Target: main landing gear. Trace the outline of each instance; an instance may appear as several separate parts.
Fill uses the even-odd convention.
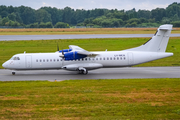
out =
[[[84,74],[84,75],[88,74],[88,70],[84,68],[79,68],[79,74]]]
[[[79,74],[84,74],[84,75],[88,74],[88,71],[86,70],[87,71],[79,70]]]

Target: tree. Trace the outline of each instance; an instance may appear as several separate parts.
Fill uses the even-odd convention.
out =
[[[138,16],[138,18],[143,18],[150,19],[151,11],[147,10],[138,10],[137,14]]]
[[[16,21],[16,14],[14,12],[8,15],[9,20]]]
[[[63,22],[60,22],[56,23],[57,24],[53,27],[56,28],[69,28],[69,24]]]
[[[30,24],[29,27],[32,28],[39,28],[39,25],[37,21],[36,23]]]
[[[0,26],[2,26],[2,17],[0,15]]]
[[[24,8],[23,5],[21,9],[25,9],[24,10],[21,15],[22,20],[24,24],[30,24],[35,22],[35,10],[31,8],[27,7]]]
[[[135,8],[126,11],[124,10],[120,10],[114,9],[110,10],[106,9],[94,9],[90,10],[78,9],[75,10],[69,7],[66,7],[63,9],[54,8],[50,7],[41,7],[40,9],[36,10],[29,7],[23,6],[17,7],[9,6],[7,7],[3,5],[0,6],[0,13],[1,19],[0,24],[3,25],[8,25],[15,24],[16,20],[19,24],[24,25],[28,25],[28,27],[39,27],[39,25],[42,27],[52,27],[59,22],[63,22],[64,23],[68,23],[68,25],[84,25],[84,26],[88,25],[92,26],[92,25],[100,27],[104,26],[105,27],[113,27],[128,26],[132,27],[136,26],[156,26],[160,24],[164,24],[173,22],[174,21],[179,21],[180,19],[180,3],[175,2],[171,4],[165,9],[163,8],[157,8],[150,11],[148,10],[138,10],[137,12]],[[61,27],[64,25],[61,23]],[[38,26],[37,24],[33,23],[38,23]],[[8,18],[9,20],[6,19]]]
[[[180,27],[180,21],[175,21],[170,23],[173,24],[174,27]]]
[[[170,18],[164,17],[161,22],[164,24],[170,24],[171,22],[171,20],[169,19]]]
[[[20,23],[23,23],[22,18],[21,20],[20,13],[18,12],[15,13],[16,17],[16,21]]]
[[[133,19],[130,19],[126,22],[132,24],[133,23],[140,24],[142,22],[140,20],[136,18],[131,18]]]
[[[7,9],[8,13],[12,13],[15,12],[15,8],[11,5],[12,6],[8,6]]]
[[[46,28],[46,24],[43,22],[42,21],[39,25],[39,28]]]
[[[172,17],[172,21],[178,21],[179,19],[179,18],[178,14],[176,14]]]
[[[157,8],[151,11],[151,18],[155,18],[156,23],[157,22],[162,20],[162,18],[166,16],[166,12],[164,8]]]
[[[175,2],[171,4],[166,8],[166,17],[172,18],[170,17],[173,17],[176,13],[179,17],[180,15],[180,4],[179,4],[176,2]]]
[[[107,20],[104,20],[101,22],[101,26],[106,27],[110,27],[111,25],[111,21]]]
[[[51,21],[51,16],[47,11],[43,9],[38,9],[40,10],[37,10],[35,14],[36,22],[41,23],[42,22],[46,23],[47,22],[51,22],[52,20]]]
[[[20,26],[20,23],[16,21],[15,21],[13,26],[16,27]]]
[[[7,17],[9,13],[6,11],[2,11],[0,14],[2,18]]]
[[[43,9],[47,11],[51,16],[52,24],[54,25],[58,22],[62,22],[63,10],[58,9],[54,7],[55,8],[47,7],[42,7],[39,9]]]
[[[9,22],[9,18],[8,17],[4,17],[2,20],[2,25],[6,25],[4,24],[8,25],[5,23]]]
[[[47,22],[46,24],[46,28],[53,28],[53,26],[52,22]]]

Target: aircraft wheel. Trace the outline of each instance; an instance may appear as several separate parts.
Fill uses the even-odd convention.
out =
[[[88,70],[84,71],[83,72],[84,75],[88,74]]]
[[[12,72],[12,75],[15,75],[15,72]]]
[[[79,74],[83,74],[84,71],[83,70],[79,70]]]

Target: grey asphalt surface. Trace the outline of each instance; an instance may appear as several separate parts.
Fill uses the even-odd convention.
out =
[[[92,79],[125,79],[144,78],[180,78],[180,67],[129,67],[125,68],[104,68],[91,71],[86,75],[82,75],[77,73],[77,72],[72,71],[58,70],[47,70],[27,71],[16,71],[16,75],[12,75],[11,73],[12,71],[10,70],[0,69],[0,81],[16,81],[43,80],[48,80],[52,81],[59,80],[72,80],[79,79],[77,80]]]
[[[154,35],[152,34],[90,34],[86,35],[0,35],[0,41],[8,41],[23,40],[45,40],[60,39],[82,39],[97,38],[126,38],[141,37],[151,37]],[[170,37],[180,37],[180,34],[171,34]]]
[[[73,72],[61,70],[48,70],[28,71],[17,71],[15,76],[11,74],[11,70],[0,69],[0,81],[13,81],[34,80],[53,80],[51,81],[58,80],[64,80],[85,79],[120,79],[141,78],[180,78],[180,67],[133,67],[131,68],[112,68],[100,69],[91,71],[90,70],[88,75],[81,75],[76,72]],[[30,40],[57,39],[70,39],[99,38],[123,38],[144,37],[151,37],[154,35],[152,34],[102,34],[95,34],[93,35],[0,35],[0,41],[4,41],[23,40]],[[171,37],[180,37],[180,34],[171,34]]]

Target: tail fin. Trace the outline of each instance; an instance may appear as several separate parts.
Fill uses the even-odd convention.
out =
[[[144,44],[138,47],[130,49],[124,50],[127,51],[142,51],[157,52],[165,52],[166,50],[169,39],[169,38],[173,25],[165,24],[167,25],[161,25],[158,29],[154,36],[148,41]]]

